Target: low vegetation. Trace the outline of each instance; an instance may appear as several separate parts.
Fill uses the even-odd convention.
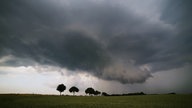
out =
[[[170,94],[164,95],[144,95],[124,96],[68,96],[40,95],[11,95],[5,94],[7,95],[0,95],[0,107],[3,108],[192,108],[192,102],[191,104],[192,95],[182,95],[178,94],[174,95]]]

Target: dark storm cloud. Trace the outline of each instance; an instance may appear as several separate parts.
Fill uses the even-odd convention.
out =
[[[168,0],[170,1],[165,1],[163,5],[162,10],[161,20],[165,21],[166,23],[171,24],[174,26],[175,26],[175,35],[174,35],[170,38],[168,38],[166,42],[163,50],[157,55],[156,55],[149,60],[152,61],[152,65],[156,65],[154,67],[154,70],[164,70],[178,68],[183,66],[187,64],[190,64],[191,66],[192,60],[192,42],[191,44],[192,38],[192,31],[191,33],[192,24],[191,20],[192,16],[191,12],[192,6],[192,2],[189,0],[184,0],[186,1],[180,0]]]
[[[175,29],[171,23],[164,22],[164,17],[162,21],[154,22],[144,17],[142,17],[136,14],[128,8],[124,8],[115,2],[110,2],[101,1],[97,2],[93,0],[84,0],[78,1],[72,0],[68,1],[64,0],[48,0],[30,1],[20,0],[14,1],[2,0],[0,8],[0,29],[1,27],[0,36],[0,56],[2,58],[8,55],[11,55],[17,59],[8,60],[0,65],[11,65],[18,64],[16,66],[25,64],[32,65],[31,63],[36,62],[43,64],[53,65],[63,67],[72,70],[81,70],[86,71],[100,78],[108,80],[116,80],[122,83],[141,83],[151,76],[151,72],[155,72],[161,70],[165,70],[172,69],[183,66],[186,63],[191,63],[191,51],[188,49],[191,48],[190,37],[190,31],[186,31],[184,38],[180,36],[183,30],[179,26]],[[18,63],[18,58],[22,59],[20,63]],[[181,30],[177,34],[175,30]],[[176,21],[183,23],[180,19]],[[31,60],[31,62],[26,60],[26,59]]]

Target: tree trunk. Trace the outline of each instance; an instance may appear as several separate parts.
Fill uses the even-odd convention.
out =
[[[61,93],[60,91],[60,95],[61,97]]]

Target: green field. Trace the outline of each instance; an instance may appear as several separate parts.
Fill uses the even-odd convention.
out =
[[[192,95],[153,95],[133,96],[112,96],[110,97],[98,96],[58,96],[38,95],[0,95],[0,108],[79,108],[129,108],[192,108]]]

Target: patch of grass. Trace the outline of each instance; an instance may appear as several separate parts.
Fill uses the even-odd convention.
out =
[[[96,96],[97,97],[91,96],[92,97],[84,96],[58,96],[38,95],[0,95],[0,107],[3,108],[78,108],[76,107],[83,108],[192,108],[192,103],[191,98],[192,100],[192,95],[154,95],[134,96],[114,96],[110,97]]]

